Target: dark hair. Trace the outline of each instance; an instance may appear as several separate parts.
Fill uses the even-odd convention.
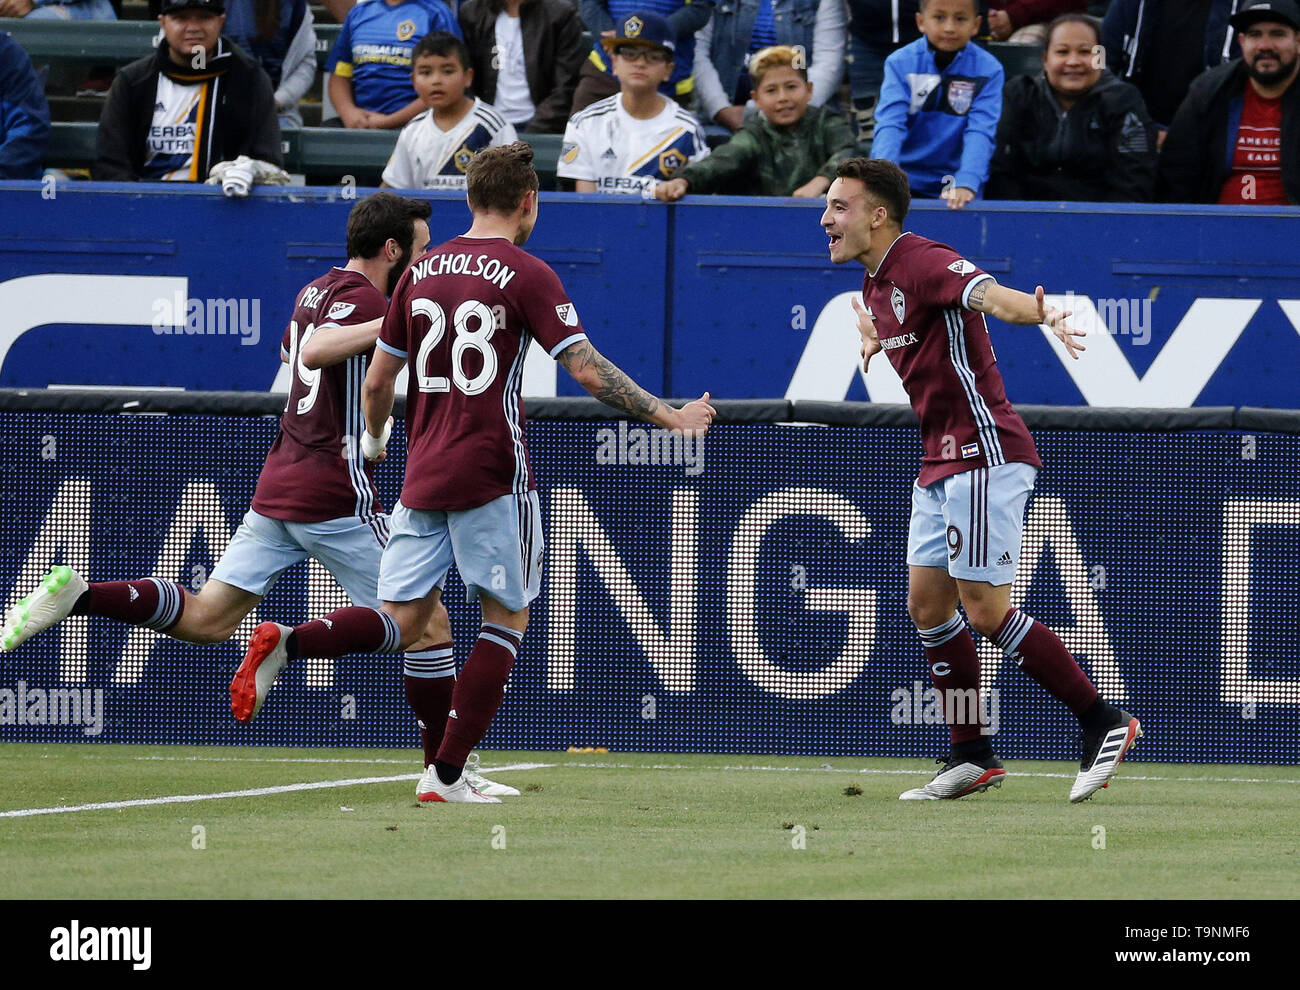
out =
[[[533,149],[525,142],[517,141],[512,144],[485,149],[474,157],[467,168],[467,198],[472,212],[487,211],[510,213],[517,209],[528,191],[539,189],[539,180],[533,165]]]
[[[448,32],[437,31],[427,34],[416,44],[411,57],[412,70],[419,57],[426,56],[448,57],[454,54],[464,69],[471,68],[469,49],[461,39]]]
[[[869,196],[885,207],[890,218],[901,226],[908,212],[911,197],[908,176],[890,160],[856,157],[844,161],[837,168],[836,177],[856,179],[863,183]]]
[[[1051,43],[1052,35],[1059,26],[1070,23],[1080,23],[1088,27],[1093,31],[1095,38],[1095,45],[1100,46],[1102,42],[1100,22],[1095,18],[1085,14],[1076,12],[1060,14],[1049,23],[1044,43],[1043,55],[1046,59],[1047,49]]]
[[[431,204],[427,201],[406,198],[387,191],[381,191],[361,199],[351,210],[347,225],[347,253],[349,258],[371,259],[378,255],[389,238],[396,240],[407,253],[412,249],[414,238],[414,220],[429,220],[432,211]]]
[[[977,17],[981,16],[981,5],[980,0],[971,0],[974,12]],[[928,0],[919,0],[918,5],[918,11],[924,13],[928,3]]]

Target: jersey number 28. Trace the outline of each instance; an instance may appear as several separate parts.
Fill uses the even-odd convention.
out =
[[[446,332],[446,315],[440,304],[425,298],[417,297],[411,301],[411,316],[426,316],[431,324],[420,344],[415,365],[419,390],[423,392],[449,392],[453,381],[458,390],[469,396],[480,394],[489,388],[497,374],[498,364],[496,353],[490,342],[496,330],[494,314],[485,303],[475,300],[467,300],[458,306],[453,317],[454,340],[451,351],[451,382],[445,377],[430,375],[428,366],[430,356]],[[463,358],[467,350],[477,351],[481,355],[482,367],[471,379],[464,371]]]

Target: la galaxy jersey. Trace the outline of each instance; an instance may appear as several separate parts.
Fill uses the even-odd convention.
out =
[[[361,0],[348,12],[324,71],[352,80],[356,106],[384,114],[397,112],[417,98],[411,78],[413,49],[426,34],[441,30],[463,37],[457,19],[443,0],[406,0],[394,6],[382,0]]]
[[[967,309],[971,289],[991,277],[946,245],[906,232],[889,247],[876,272],[865,274],[862,300],[872,316],[885,354],[900,377],[920,422],[924,451],[918,482],[924,487],[951,475],[977,468],[1015,462],[1041,466],[1032,437],[1006,397],[983,314]]]
[[[383,181],[392,187],[402,189],[466,189],[466,169],[475,155],[486,148],[510,144],[517,140],[516,130],[489,104],[476,97],[470,112],[449,130],[445,131],[436,123],[432,109],[424,111],[403,128],[393,153],[383,173]]]
[[[429,251],[401,277],[388,311],[376,346],[408,362],[407,416],[408,458],[401,500],[409,509],[456,510],[475,508],[508,493],[523,493],[535,488],[525,445],[521,384],[526,353],[533,338],[554,358],[571,345],[587,338],[575,309],[556,274],[546,264],[502,237],[458,237]]]
[[[314,335],[384,316],[387,300],[361,273],[336,268],[302,288],[282,342],[282,355],[291,367],[290,389],[277,438],[268,455],[258,482],[251,508],[267,517],[296,522],[314,522],[357,515],[373,524],[382,511],[372,480],[372,467],[359,453],[359,432],[365,428],[360,409],[360,392],[368,361],[368,353],[362,353],[325,368],[309,369],[302,363],[302,351]]]
[[[560,177],[593,181],[601,193],[652,196],[658,182],[668,179],[680,166],[706,158],[709,152],[702,129],[696,119],[672,100],[666,100],[663,110],[653,118],[644,121],[633,117],[622,107],[622,94],[615,94],[590,106],[572,117],[567,124],[557,173]]]

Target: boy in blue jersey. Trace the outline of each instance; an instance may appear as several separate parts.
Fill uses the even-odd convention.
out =
[[[425,35],[440,30],[463,37],[457,19],[443,0],[361,0],[348,14],[327,63],[329,97],[344,128],[395,129],[405,125],[426,108],[412,85],[413,49]]]
[[[988,176],[1000,114],[1004,73],[996,58],[971,42],[979,30],[980,19],[975,0],[922,0],[916,22],[924,36],[887,57],[870,157],[893,161],[907,173],[913,197],[945,199],[950,208],[960,209],[979,195]]]

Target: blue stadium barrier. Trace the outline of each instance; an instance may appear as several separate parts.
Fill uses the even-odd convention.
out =
[[[730,405],[699,448],[657,444],[658,431],[609,420],[594,404],[554,411],[528,402],[530,444],[547,537],[546,577],[500,714],[484,744],[492,748],[599,746],[622,750],[928,757],[946,751],[947,730],[933,721],[924,656],[907,616],[904,559],[910,487],[920,454],[914,428],[896,408]],[[1300,679],[1293,617],[1300,613],[1300,504],[1295,493],[1300,417],[1242,409],[1144,415],[1030,410],[1044,466],[1030,507],[1015,602],[1059,632],[1109,698],[1141,715],[1148,734],[1134,758],[1187,762],[1295,763],[1300,757]],[[155,575],[199,588],[249,503],[264,453],[276,434],[274,397],[57,395],[0,393],[0,591],[9,605],[54,562],[68,562],[98,581]],[[234,642],[201,649],[100,619],[75,618],[0,658],[0,739],[18,741],[414,747],[417,732],[403,700],[398,657],[360,656],[291,665],[256,723],[239,726],[229,716],[227,687],[252,621]],[[1002,756],[1077,760],[1076,724],[1068,713],[985,642],[989,727]],[[300,621],[347,603],[322,571],[288,571],[258,610],[255,620]],[[446,594],[462,664],[474,637],[474,616],[454,575]],[[386,505],[395,499],[405,459],[400,422],[377,480]],[[838,425],[807,426],[825,410]]]
[[[258,189],[249,201],[226,200],[216,189],[141,184],[48,184],[0,182],[3,265],[0,287],[0,386],[107,385],[265,391],[279,369],[278,342],[298,288],[343,258],[343,228],[358,188]],[[1300,363],[1300,257],[1293,248],[1299,208],[1166,207],[1134,205],[981,203],[960,212],[917,202],[907,223],[912,231],[947,242],[1005,282],[1028,291],[1041,282],[1055,301],[1096,322],[1086,357],[1072,362],[1037,328],[989,324],[1008,393],[1014,402],[1129,407],[1300,406],[1294,370]],[[691,196],[678,205],[546,193],[531,248],[558,269],[596,343],[649,388],[665,394],[804,400],[902,401],[900,385],[880,359],[866,382],[855,372],[857,341],[847,299],[862,286],[861,267],[829,265],[818,203]],[[459,234],[469,221],[462,196],[430,193],[435,238]],[[154,322],[179,292],[203,311],[177,334],[155,334]],[[206,317],[227,299],[258,315],[257,332],[236,333]],[[527,378],[530,395],[578,395],[578,386],[555,372]]]

